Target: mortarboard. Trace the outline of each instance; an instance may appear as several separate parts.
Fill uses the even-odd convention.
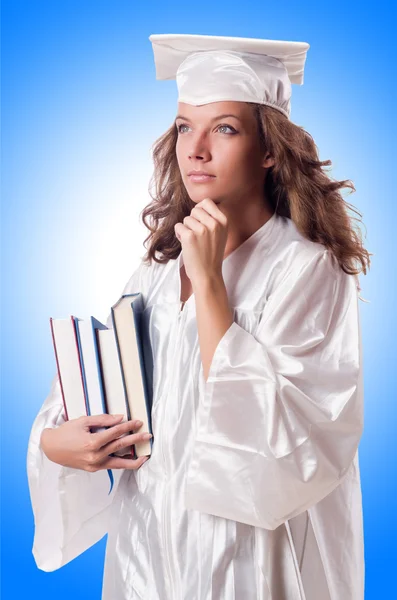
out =
[[[291,83],[303,85],[303,74],[307,51],[310,46],[305,42],[273,40],[220,36],[181,34],[152,34],[149,38],[152,44],[156,71],[156,80],[176,79],[178,90],[178,101],[198,106],[207,103],[228,100],[251,102],[268,105],[280,111],[289,118],[290,112]]]

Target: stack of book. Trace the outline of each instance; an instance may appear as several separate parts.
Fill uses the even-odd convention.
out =
[[[151,414],[153,387],[153,360],[141,292],[123,295],[111,309],[112,328],[109,328],[92,316],[86,320],[72,316],[68,319],[49,318],[56,361],[66,418],[73,419],[84,415],[113,414],[124,414],[123,421],[140,419],[143,423],[138,432],[152,432]],[[127,450],[134,458],[151,455],[153,438],[138,443]],[[126,455],[125,450],[117,454]]]

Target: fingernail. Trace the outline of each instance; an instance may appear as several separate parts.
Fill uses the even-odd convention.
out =
[[[148,433],[144,433],[142,436],[142,438],[146,440],[151,438],[152,436],[152,434]]]
[[[111,416],[114,418],[120,418],[124,416],[123,414],[112,414]]]
[[[135,423],[136,426],[140,426],[144,423],[142,421],[138,420],[136,420]]]

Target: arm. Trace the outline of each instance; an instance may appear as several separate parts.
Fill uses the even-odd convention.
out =
[[[204,376],[205,380],[207,380],[209,370],[216,347],[223,336],[233,322],[233,312],[229,305],[226,288],[222,276],[215,278],[208,278],[197,286],[193,286],[196,308],[196,315],[201,358],[203,366]]]
[[[33,424],[28,445],[27,464],[28,481],[35,526],[33,552],[37,567],[45,571],[53,571],[61,567],[79,555],[98,541],[107,533],[110,508],[118,488],[119,482],[124,471],[120,469],[113,469],[114,485],[109,495],[109,478],[106,469],[93,472],[64,466],[48,459],[41,445],[41,436],[44,429],[60,427],[65,421],[65,417],[58,374],[52,380],[50,392],[39,411]],[[123,293],[146,291],[146,268],[140,264],[124,287]],[[106,321],[107,327],[111,327],[111,312]]]
[[[109,508],[113,501],[123,470],[114,470],[114,486],[109,495],[109,478],[106,470],[91,472],[64,466],[48,459],[41,445],[41,435],[44,429],[60,427],[65,421],[65,417],[58,374],[52,380],[50,392],[33,423],[28,446],[27,465],[28,482],[35,526],[33,553],[37,566],[44,571],[52,571],[64,565],[101,539],[107,532]]]
[[[321,250],[313,256],[300,259],[269,298],[264,308],[256,331],[252,335],[233,321],[220,340],[213,356],[197,416],[197,433],[188,473],[185,499],[186,507],[271,530],[317,503],[337,487],[348,470],[356,454],[363,427],[358,300],[355,278],[332,266],[328,250]]]

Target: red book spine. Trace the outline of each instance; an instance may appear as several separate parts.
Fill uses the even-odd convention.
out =
[[[53,319],[50,316],[50,325],[53,344],[56,361],[57,369],[62,397],[64,408],[66,419],[67,420],[69,420],[64,394],[62,383],[62,379],[61,377],[59,365],[57,352],[54,333],[53,328],[53,322],[52,324]]]

